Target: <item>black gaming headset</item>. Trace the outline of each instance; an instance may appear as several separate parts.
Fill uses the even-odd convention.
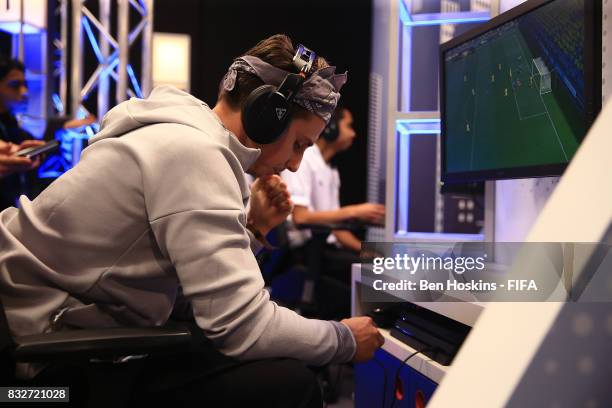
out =
[[[271,85],[263,85],[253,90],[246,99],[242,109],[242,123],[248,137],[258,144],[269,144],[275,142],[281,135],[290,121],[292,112],[293,99],[312,70],[312,66],[316,58],[316,53],[300,44],[292,61],[298,70],[299,74],[289,73],[278,88]]]
[[[334,112],[329,122],[326,127],[322,132],[321,137],[328,142],[333,142],[338,139],[340,134],[339,123],[343,116],[343,107],[338,106]]]

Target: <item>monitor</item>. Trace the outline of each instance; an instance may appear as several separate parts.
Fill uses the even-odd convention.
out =
[[[445,183],[478,181],[483,180],[560,175],[574,155],[601,107],[601,0],[530,0],[441,45],[440,50],[440,100],[442,143],[442,178]]]

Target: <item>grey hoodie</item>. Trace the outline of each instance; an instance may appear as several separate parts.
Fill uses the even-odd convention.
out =
[[[155,88],[148,100],[132,99],[115,107],[104,117],[101,132],[93,138],[76,166],[53,183],[33,202],[21,196],[20,209],[10,208],[0,213],[0,294],[13,336],[19,336],[75,327],[89,328],[163,325],[169,318],[180,286],[193,307],[196,323],[223,354],[244,359],[291,357],[316,365],[350,360],[355,352],[355,341],[349,329],[341,323],[307,319],[271,302],[250,246],[251,238],[245,229],[246,217],[244,205],[250,194],[243,174],[258,157],[260,150],[245,148],[225,127],[207,105],[192,96],[171,87]],[[21,367],[21,377],[32,376],[35,372]]]

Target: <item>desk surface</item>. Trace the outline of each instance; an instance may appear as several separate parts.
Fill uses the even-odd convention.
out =
[[[475,325],[476,321],[486,306],[487,302],[463,301],[465,302],[459,301],[448,302],[438,301],[436,302],[413,302],[417,305],[472,327]],[[352,264],[352,280],[358,283],[362,283],[361,264]]]
[[[408,360],[406,364],[435,382],[439,384],[446,373],[449,367],[442,365],[422,354],[418,354]],[[381,348],[401,361],[402,361],[417,350],[391,336],[389,330],[385,329],[379,329],[385,339],[385,343]]]
[[[425,303],[418,303],[420,306],[472,326],[484,308],[484,304],[475,302],[427,302]],[[407,365],[424,375],[438,384],[450,368],[449,366],[444,366],[426,356],[421,354],[417,354],[408,361]],[[352,269],[352,315],[363,315],[369,311],[373,306],[369,304],[361,298],[361,293],[359,286],[362,285],[361,280],[361,268],[360,264],[353,264]],[[399,360],[402,361],[417,350],[390,335],[389,329],[379,329],[385,338],[385,343],[382,348]]]

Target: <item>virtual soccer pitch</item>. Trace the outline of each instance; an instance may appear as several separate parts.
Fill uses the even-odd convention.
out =
[[[484,43],[478,44],[474,52],[446,63],[446,112],[447,172],[457,172],[518,167],[568,162],[577,150],[578,142],[555,97],[555,82],[552,86],[552,92],[540,94],[540,79],[532,61],[540,55],[532,55],[518,28],[514,27],[507,30],[501,35]]]

